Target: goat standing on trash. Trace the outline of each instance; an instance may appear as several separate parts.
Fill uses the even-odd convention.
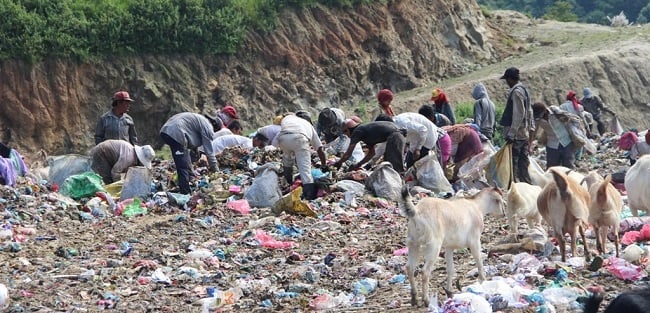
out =
[[[415,270],[421,255],[425,260],[422,278],[422,298],[426,307],[429,303],[429,282],[431,274],[441,249],[444,247],[447,275],[446,290],[450,291],[452,287],[453,263],[453,253],[454,249],[469,248],[477,264],[479,280],[484,282],[485,278],[481,256],[481,242],[480,237],[484,227],[484,214],[491,214],[504,215],[504,202],[501,191],[497,188],[486,188],[470,198],[459,198],[448,200],[429,197],[421,200],[416,207],[413,203],[407,186],[403,186],[401,194],[400,205],[403,215],[408,218],[407,242],[408,252],[407,273],[411,287],[411,306],[417,306],[417,286],[415,278]]]

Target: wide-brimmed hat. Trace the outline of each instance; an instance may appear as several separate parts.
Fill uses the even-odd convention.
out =
[[[138,159],[146,168],[151,169],[152,167],[152,162],[155,156],[155,152],[153,148],[149,145],[141,146],[135,145],[134,147],[136,155]]]

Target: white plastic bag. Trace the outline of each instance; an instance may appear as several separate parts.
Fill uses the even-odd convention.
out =
[[[395,201],[399,201],[402,184],[402,177],[394,170],[389,162],[382,162],[371,174],[366,181],[366,188],[372,192],[378,197],[381,197]]]
[[[144,196],[148,195],[151,191],[151,187],[152,175],[150,170],[143,166],[135,166],[128,169],[122,188],[120,195],[120,200],[130,199],[131,198],[138,197],[142,198]]]
[[[57,185],[62,186],[66,178],[87,172],[92,171],[91,166],[91,158],[87,156],[74,154],[70,154],[66,155],[48,157],[49,171],[48,177],[50,182],[56,183]]]
[[[430,153],[415,162],[414,166],[416,170],[416,177],[419,185],[432,191],[437,194],[444,193],[453,192],[453,189],[450,183],[445,176],[443,170],[434,153]]]
[[[277,172],[279,171],[279,165],[276,163],[270,163],[256,168],[254,180],[252,184],[244,193],[244,197],[248,202],[251,207],[272,207],[282,196],[279,185],[279,181]]]

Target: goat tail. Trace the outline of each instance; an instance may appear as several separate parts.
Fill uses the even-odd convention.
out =
[[[602,183],[597,192],[597,203],[601,204],[606,202],[607,200],[607,189],[611,182],[611,175],[608,175]]]
[[[570,195],[569,194],[567,188],[568,182],[567,184],[567,179],[566,175],[554,169],[550,170],[550,171],[557,186],[560,196],[562,200],[567,200]]]
[[[597,313],[600,305],[603,300],[603,298],[602,294],[598,293],[594,293],[589,297],[588,297],[585,303],[584,309],[583,313]]]
[[[402,214],[409,218],[411,218],[415,216],[416,212],[416,208],[412,201],[412,198],[410,194],[408,186],[406,184],[402,187],[401,194],[401,203],[402,201],[401,210]]]

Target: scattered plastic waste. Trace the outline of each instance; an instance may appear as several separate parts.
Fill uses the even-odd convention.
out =
[[[364,278],[363,280],[357,281],[353,283],[353,290],[355,295],[360,295],[358,294],[366,295],[371,293],[376,289],[377,285],[377,280],[370,278]]]
[[[646,276],[641,266],[637,266],[630,263],[621,258],[617,258],[614,256],[612,256],[607,259],[608,263],[605,267],[611,274],[620,279],[631,280],[638,280]]]

